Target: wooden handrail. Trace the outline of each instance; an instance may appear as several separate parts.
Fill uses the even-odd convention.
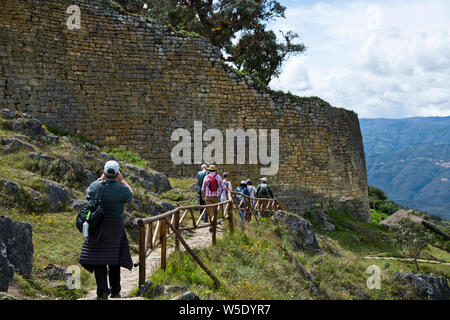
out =
[[[252,216],[258,224],[259,222],[255,214],[255,207],[257,207],[261,215],[265,212],[271,212],[283,207],[277,199],[261,198],[252,198],[244,194],[228,191],[226,201],[205,205],[194,205],[178,207],[169,211],[155,216],[144,218],[138,218],[133,222],[138,226],[139,234],[139,262],[134,265],[139,267],[139,287],[145,283],[146,273],[146,259],[155,248],[161,245],[161,268],[166,269],[166,260],[167,240],[170,236],[175,235],[175,249],[178,250],[180,242],[192,256],[193,251],[188,246],[186,242],[181,235],[181,231],[211,227],[212,243],[215,246],[217,225],[225,221],[229,221],[229,228],[231,232],[234,228],[233,215],[233,210],[247,210],[246,221],[250,221]],[[217,284],[218,280],[194,254],[194,258],[215,282]],[[249,199],[246,204],[245,208],[241,208],[242,200],[238,205],[237,200],[238,195]],[[192,218],[193,226],[189,227],[182,226],[183,222],[190,216]],[[201,218],[202,214],[207,214],[209,217],[209,223],[201,223]],[[196,222],[193,210],[201,209],[200,216]],[[217,213],[210,216],[209,210],[212,209]],[[151,229],[154,222],[157,222],[155,229]],[[222,217],[219,221],[219,211],[222,211]]]

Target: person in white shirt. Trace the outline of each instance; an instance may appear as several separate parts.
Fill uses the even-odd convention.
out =
[[[228,189],[230,191],[232,191],[232,185],[230,181],[229,180],[229,174],[228,172],[224,172],[223,175],[223,181],[225,185]],[[223,202],[227,200],[227,190],[223,190],[220,197],[220,202]]]

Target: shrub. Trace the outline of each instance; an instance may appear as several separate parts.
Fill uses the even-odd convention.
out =
[[[422,225],[415,222],[409,219],[403,219],[399,221],[398,225],[393,227],[390,236],[390,240],[393,245],[399,247],[402,253],[405,257],[412,258],[416,267],[417,271],[419,271],[419,266],[417,262],[421,252],[428,246],[428,244],[433,242],[433,237],[429,231],[424,229]]]

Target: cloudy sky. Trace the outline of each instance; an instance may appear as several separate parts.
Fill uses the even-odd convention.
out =
[[[368,1],[340,0],[279,0],[286,8],[286,18],[270,23],[269,29],[297,32],[308,49],[306,54],[290,58],[284,65],[281,76],[271,81],[270,87],[275,90],[289,91],[301,96],[319,96],[333,105],[356,111],[361,118],[383,117],[388,118],[399,118],[417,116],[450,116],[450,0],[433,0],[429,1],[411,0]]]

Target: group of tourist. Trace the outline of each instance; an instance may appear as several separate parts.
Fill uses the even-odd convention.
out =
[[[217,173],[217,169],[215,165],[210,165],[209,167],[205,164],[203,164],[200,171],[197,174],[197,192],[199,196],[199,201],[200,205],[208,205],[226,201],[228,192],[234,190],[230,181],[230,176],[228,172],[223,173],[223,178]],[[246,207],[250,204],[253,209],[256,202],[255,198],[273,198],[273,193],[267,182],[267,178],[264,177],[260,179],[260,184],[255,188],[252,183],[251,179],[242,180],[239,185],[235,190],[239,205],[241,222],[248,220]],[[217,216],[217,207],[207,208],[208,215],[204,214],[202,218],[204,222],[208,222],[208,216],[213,217]],[[257,213],[261,218],[261,210]],[[244,195],[248,196],[248,198],[243,196]]]
[[[109,296],[113,298],[120,298],[121,287],[120,282],[121,275],[119,271],[121,267],[131,270],[133,265],[130,253],[128,240],[124,228],[124,204],[132,200],[133,191],[130,185],[126,182],[119,169],[119,164],[115,161],[109,161],[104,165],[103,175],[89,186],[86,192],[86,200],[99,200],[104,211],[100,225],[91,235],[90,231],[83,244],[80,256],[80,264],[87,270],[94,273],[97,285],[97,300],[107,300]],[[216,173],[217,169],[215,165],[202,165],[201,170],[197,175],[198,183],[198,191],[201,205],[208,205],[226,201],[228,192],[233,190],[229,174],[225,172],[222,177]],[[241,222],[246,222],[248,201],[252,201],[249,205],[254,206],[256,201],[254,198],[274,198],[266,178],[260,178],[261,182],[256,189],[250,179],[242,180],[236,189],[240,212]],[[208,221],[208,216],[212,219],[217,219],[217,207],[213,206],[208,209],[208,214],[203,216],[204,221]]]

